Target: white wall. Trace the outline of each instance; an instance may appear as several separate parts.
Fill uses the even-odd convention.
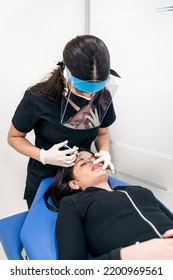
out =
[[[91,8],[90,33],[102,38],[110,49],[112,61],[112,66],[122,77],[118,91],[114,99],[117,115],[117,120],[110,130],[112,144],[111,148],[113,158],[119,173],[124,173],[129,176],[161,186],[167,188],[167,193],[170,198],[173,191],[172,183],[173,175],[173,135],[172,131],[173,123],[173,99],[172,95],[173,85],[172,72],[173,58],[172,54],[173,44],[172,36],[173,12],[161,12],[160,7],[173,5],[173,0],[109,0],[105,1],[91,0]],[[8,146],[6,139],[13,113],[26,88],[42,79],[55,65],[58,60],[62,58],[61,53],[66,42],[78,34],[84,34],[85,26],[84,1],[78,0],[2,0],[0,12],[0,31],[1,36],[0,51],[0,79],[1,89],[0,118],[1,122],[0,131],[0,175],[1,179],[0,194],[0,218],[26,210],[26,203],[22,200],[26,173],[27,159]],[[161,198],[167,199],[165,193],[161,193]],[[1,249],[0,259],[5,258]],[[168,206],[173,204],[173,198]]]
[[[114,99],[117,116],[117,120],[113,125],[110,130],[112,144],[111,147],[113,157],[118,173],[127,177],[134,178],[158,188],[167,189],[167,198],[172,197],[170,206],[173,211],[173,130],[173,57],[172,53],[173,47],[173,38],[172,34],[173,18],[173,11],[167,11],[166,7],[173,6],[173,0],[108,0],[104,2],[97,0],[91,0],[91,10],[90,33],[98,36],[103,39],[109,48],[111,55],[112,67],[119,73],[122,78],[119,82],[120,86]]]
[[[15,108],[21,99],[26,89],[43,78],[56,66],[56,62],[62,59],[62,51],[66,43],[74,37],[85,33],[85,0],[76,0],[3,0],[0,6],[0,32],[1,36],[0,51],[0,81],[1,89],[0,118],[1,122],[0,131],[0,175],[1,179],[0,192],[0,218],[26,210],[26,205],[23,197],[26,169],[28,159],[18,153],[8,146],[7,141],[7,134]],[[0,251],[0,259],[2,257]],[[32,141],[32,134],[30,138]]]

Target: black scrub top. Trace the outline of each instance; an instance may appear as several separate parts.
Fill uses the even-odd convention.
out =
[[[35,146],[47,150],[55,144],[68,140],[68,145],[71,147],[76,146],[85,148],[90,149],[92,143],[97,136],[99,127],[94,128],[86,130],[76,130],[66,127],[61,124],[61,97],[55,101],[46,96],[41,94],[37,89],[31,88],[25,92],[24,96],[17,108],[12,119],[12,122],[15,128],[21,132],[28,133],[32,130],[34,130],[35,136]],[[33,199],[35,195],[39,185],[42,179],[48,177],[55,176],[57,171],[58,166],[44,165],[40,162],[36,160],[30,158],[27,169],[27,174],[25,192],[24,199]],[[109,126],[115,121],[116,117],[114,109],[113,104],[111,104],[100,126],[102,128]]]
[[[88,250],[95,259],[120,259],[120,248],[132,245],[137,241],[142,242],[158,237],[152,226],[146,220],[148,219],[155,227],[162,234],[169,229],[173,228],[173,220],[168,217],[161,209],[157,200],[151,191],[146,188],[135,186],[120,186],[114,188],[114,191],[108,191],[104,189],[93,187],[86,188],[85,190],[63,198],[60,203],[56,229],[58,244],[58,253],[59,259],[67,260],[82,259],[88,259]],[[125,193],[120,191],[126,191],[136,206],[136,209]],[[137,208],[142,213],[143,217],[138,213]]]

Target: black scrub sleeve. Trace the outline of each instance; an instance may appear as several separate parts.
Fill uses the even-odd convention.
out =
[[[34,100],[31,90],[27,90],[29,91],[26,91],[22,99],[17,107],[13,117],[12,120],[12,122],[15,128],[21,132],[26,133],[30,132],[33,129],[38,117],[38,114]]]
[[[71,197],[66,197],[61,200],[59,210],[59,214],[57,220],[56,226],[56,230],[58,246],[58,256],[60,260],[84,260],[88,259],[87,247],[86,245],[85,238],[85,234],[83,224],[78,212],[78,210],[75,204],[72,199],[69,198]]]

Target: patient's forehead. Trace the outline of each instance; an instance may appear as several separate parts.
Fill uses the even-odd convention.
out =
[[[93,154],[87,151],[81,151],[78,153],[82,156],[86,156],[89,157],[93,156]]]

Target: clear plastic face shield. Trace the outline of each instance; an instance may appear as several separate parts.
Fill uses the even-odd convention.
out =
[[[101,123],[111,103],[118,86],[115,80],[115,76],[110,74],[107,80],[103,81],[94,80],[90,81],[84,81],[72,76],[69,70],[66,67],[64,70],[64,76],[66,80],[68,87],[64,90],[62,99],[61,110],[61,123],[65,126],[69,128],[76,129],[89,129],[100,126]]]

